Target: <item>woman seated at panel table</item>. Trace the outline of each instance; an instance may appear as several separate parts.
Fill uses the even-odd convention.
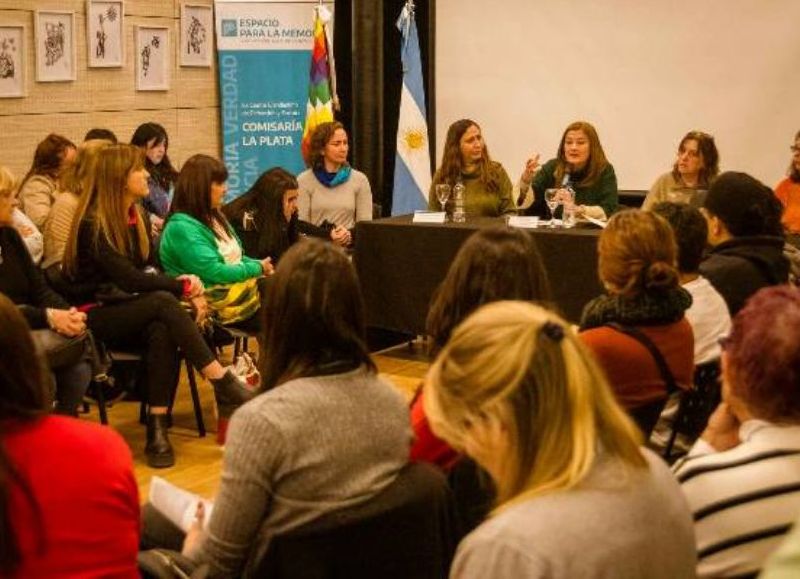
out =
[[[297,177],[300,194],[298,199],[299,219],[330,230],[330,238],[336,244],[344,247],[352,245],[352,231],[358,221],[367,221],[372,219],[373,209],[372,193],[368,179],[364,174],[352,168],[347,161],[349,149],[348,135],[340,122],[328,122],[315,127],[311,137],[308,162],[309,168]]]
[[[618,201],[617,180],[613,166],[607,160],[595,128],[587,122],[578,121],[569,125],[563,134],[558,148],[557,157],[548,161],[540,167],[538,154],[529,159],[518,183],[519,192],[516,198],[517,204],[529,214],[545,217],[550,216],[544,198],[545,191],[550,188],[571,187],[575,193],[575,217],[588,217],[605,220],[617,209]]]
[[[700,131],[690,131],[684,136],[679,145],[676,160],[671,171],[660,176],[651,187],[642,205],[642,209],[648,210],[658,203],[665,201],[690,203],[698,191],[707,190],[711,182],[719,174],[719,157],[713,136]]]
[[[790,148],[792,155],[792,159],[788,171],[788,176],[779,183],[775,189],[775,195],[784,207],[784,212],[782,218],[782,222],[786,231],[792,234],[800,234],[800,130],[795,136],[794,144]]]
[[[464,197],[465,211],[468,216],[486,216],[495,217],[507,214],[516,214],[512,193],[512,185],[507,173],[501,164],[491,160],[479,124],[469,119],[462,119],[452,123],[447,132],[441,164],[434,175],[429,196],[429,208],[433,210],[442,210],[434,191],[437,185],[446,184],[452,187],[461,182],[465,188]],[[451,192],[448,207],[453,207],[454,200]]]

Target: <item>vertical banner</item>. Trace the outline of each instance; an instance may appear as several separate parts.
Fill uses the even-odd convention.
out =
[[[221,121],[224,160],[229,172],[227,202],[246,192],[260,174],[271,167],[280,166],[294,174],[299,174],[305,167],[300,153],[309,87],[309,70],[313,45],[314,8],[319,2],[288,2],[233,0],[215,0],[215,13],[220,87]]]

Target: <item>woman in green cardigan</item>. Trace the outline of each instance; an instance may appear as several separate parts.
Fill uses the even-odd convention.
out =
[[[191,274],[198,276],[205,286],[205,297],[213,314],[221,324],[234,324],[254,332],[258,327],[256,314],[260,301],[257,279],[274,271],[269,257],[260,261],[244,255],[241,242],[220,209],[227,189],[228,171],[220,161],[206,155],[195,155],[186,162],[179,174],[169,215],[161,238],[159,251],[161,263],[166,273],[172,276]]]
[[[440,206],[435,194],[436,185],[446,184],[452,187],[461,182],[465,188],[465,213],[471,216],[498,216],[517,213],[512,194],[512,185],[507,173],[500,163],[491,160],[478,123],[468,119],[462,119],[453,123],[448,129],[441,164],[434,175],[429,196],[429,209],[440,210]],[[454,202],[452,194],[448,203],[448,209],[452,209]]]
[[[563,133],[559,146],[556,158],[550,160],[540,167],[537,154],[528,160],[515,192],[518,205],[527,213],[544,217],[550,217],[544,199],[545,189],[570,186],[575,191],[576,217],[589,217],[597,219],[606,220],[616,211],[618,203],[617,181],[613,166],[607,160],[595,128],[587,122],[579,121],[570,124]]]

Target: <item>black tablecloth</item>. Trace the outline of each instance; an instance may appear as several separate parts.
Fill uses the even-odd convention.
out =
[[[444,277],[462,243],[473,233],[482,228],[503,223],[502,219],[474,218],[463,224],[413,224],[410,215],[357,223],[354,260],[365,301],[367,325],[415,334],[424,334],[426,318],[431,296]],[[568,320],[577,323],[584,305],[603,291],[597,276],[597,251],[598,229],[575,229],[566,230],[527,229],[535,239],[547,270],[555,303]]]

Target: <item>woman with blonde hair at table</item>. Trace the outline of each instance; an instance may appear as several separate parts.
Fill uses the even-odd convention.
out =
[[[429,208],[433,210],[441,209],[435,193],[437,185],[446,184],[452,188],[460,182],[465,188],[464,195],[465,212],[469,216],[499,216],[517,213],[512,196],[512,185],[507,173],[501,164],[491,159],[479,125],[471,119],[461,119],[451,124],[447,132],[441,164],[434,174],[429,195]],[[452,192],[448,204],[451,208],[454,203]]]
[[[703,132],[694,130],[687,133],[680,141],[675,162],[671,171],[660,176],[651,187],[642,205],[642,209],[649,210],[660,202],[681,202],[688,203],[693,201],[698,191],[707,190],[710,184],[719,172],[719,156],[713,136]]]
[[[505,301],[485,305],[457,328],[431,367],[425,382],[425,407],[435,433],[475,460],[489,473],[497,488],[497,505],[491,517],[461,542],[450,575],[452,579],[541,577],[694,578],[695,557],[691,517],[675,480],[659,457],[639,447],[642,439],[633,423],[618,406],[602,372],[564,320],[536,304]]]
[[[613,167],[607,159],[595,127],[586,121],[576,121],[567,126],[563,134],[557,152],[557,156],[540,167],[538,153],[528,160],[515,190],[516,201],[521,209],[525,209],[527,213],[544,217],[549,215],[544,197],[546,189],[559,188],[571,188],[575,194],[575,217],[587,217],[604,220],[609,218],[618,208],[618,192],[616,175]]]

